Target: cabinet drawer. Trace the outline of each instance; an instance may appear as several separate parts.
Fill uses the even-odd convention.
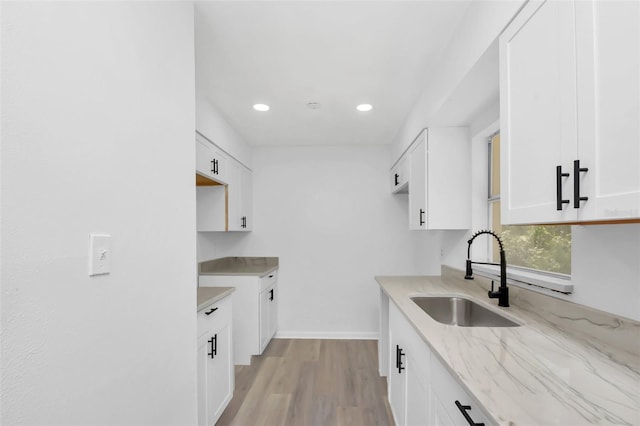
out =
[[[198,336],[199,336],[211,330],[220,328],[231,321],[232,312],[231,295],[230,295],[204,308],[197,313],[197,324]]]
[[[262,292],[270,287],[275,283],[277,282],[278,274],[278,270],[275,270],[260,278],[260,292]]]
[[[437,398],[448,415],[454,422],[454,424],[468,424],[461,409],[457,407],[456,401],[462,406],[468,407],[465,411],[468,416],[476,423],[483,423],[487,426],[494,424],[480,407],[479,403],[469,395],[449,372],[436,356],[431,356],[431,385],[433,393]]]

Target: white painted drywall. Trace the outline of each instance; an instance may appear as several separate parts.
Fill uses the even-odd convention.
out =
[[[2,424],[82,425],[99,424],[171,425],[196,423],[196,352],[195,189],[193,184],[195,112],[193,37],[193,5],[188,2],[2,2],[2,182],[1,287],[2,325],[1,360]],[[88,277],[88,244],[91,231],[112,235],[111,275]]]
[[[470,4],[456,31],[455,35],[444,50],[445,54],[425,85],[423,92],[418,97],[416,103],[407,118],[404,124],[395,137],[392,146],[391,163],[395,162],[419,132],[423,128],[432,125],[432,121],[443,106],[451,97],[473,67],[495,41],[499,35],[523,4],[525,0],[514,0],[510,1],[475,1]],[[461,125],[470,123],[457,123]]]
[[[378,330],[379,288],[374,279],[375,275],[440,274],[439,236],[433,233],[431,240],[408,230],[408,209],[406,195],[391,195],[388,166],[389,147],[362,146],[280,147],[254,149],[254,230],[250,233],[199,233],[199,256],[200,260],[228,256],[280,256],[279,288],[280,292],[279,319],[279,335],[301,337],[376,337]],[[421,250],[412,251],[413,246],[420,246]]]

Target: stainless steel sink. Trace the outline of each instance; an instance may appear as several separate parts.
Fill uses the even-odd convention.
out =
[[[444,324],[466,327],[518,327],[520,324],[469,299],[457,296],[417,296],[411,298],[421,309],[435,320]]]

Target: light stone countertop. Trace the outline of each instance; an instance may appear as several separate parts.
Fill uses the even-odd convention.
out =
[[[226,257],[198,263],[199,265],[198,270],[200,275],[235,275],[258,276],[262,277],[279,268],[279,257]]]
[[[234,287],[198,287],[197,292],[197,311],[199,311],[229,295],[236,290]]]
[[[443,276],[397,277],[376,277],[377,282],[392,302],[396,304],[412,326],[458,381],[482,406],[498,425],[556,425],[613,424],[640,425],[640,323],[546,296],[510,286],[511,298],[510,308],[499,308],[495,299],[490,300],[485,292],[489,282],[479,276],[473,281],[463,280],[464,272],[443,267]],[[460,327],[445,325],[434,320],[410,300],[411,295],[453,294],[469,296],[524,323],[521,327]]]

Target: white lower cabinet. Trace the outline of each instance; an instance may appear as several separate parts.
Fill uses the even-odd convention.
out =
[[[429,413],[429,386],[428,382],[429,374],[428,370],[429,366],[430,352],[425,343],[420,340],[393,302],[389,304],[389,340],[390,344],[388,374],[388,390],[389,400],[395,420],[397,426],[408,425],[428,425]]]
[[[218,420],[233,396],[235,382],[234,378],[232,324],[232,310],[231,295],[206,307],[198,312],[197,322],[198,336],[198,425],[212,426]]]
[[[471,396],[466,392],[422,339],[413,328],[395,304],[382,295],[382,305],[388,304],[388,313],[381,313],[381,320],[388,318],[388,336],[383,336],[387,343],[384,356],[380,360],[387,358],[388,394],[390,406],[397,426],[422,426],[426,425],[455,426],[470,424],[480,424],[489,425],[493,424]]]
[[[233,363],[237,365],[250,365],[252,355],[260,355],[266,347],[277,330],[278,304],[277,270],[262,277],[256,276],[224,275],[199,275],[199,287],[235,287],[234,298],[233,323],[233,332],[234,354]]]
[[[432,356],[430,365],[432,396],[432,406],[438,407],[433,410],[433,420],[431,423],[435,425],[452,425],[477,424],[492,425],[487,416],[480,408],[477,402],[466,392],[452,375],[448,371],[436,356]]]
[[[277,329],[278,296],[276,293],[277,291],[277,282],[273,281],[269,287],[260,293],[260,353],[262,353],[274,335]]]

